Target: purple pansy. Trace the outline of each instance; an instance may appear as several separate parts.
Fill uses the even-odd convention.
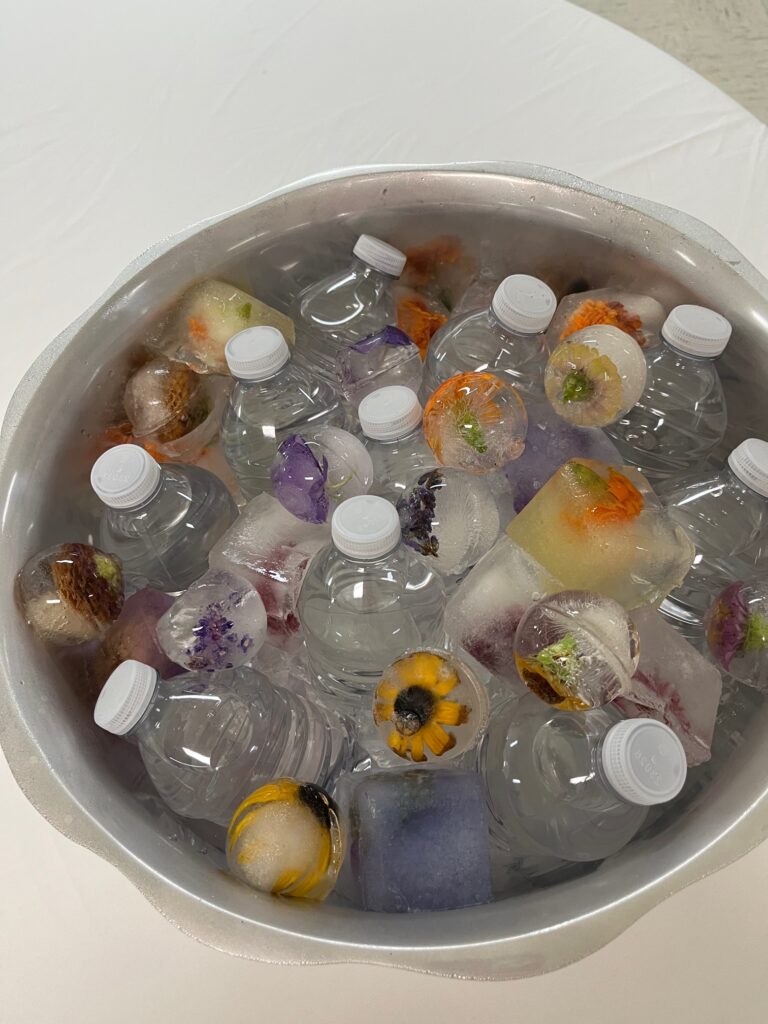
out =
[[[297,518],[313,524],[321,524],[327,521],[330,508],[329,498],[325,491],[328,474],[328,463],[324,455],[320,464],[302,436],[297,434],[289,436],[280,444],[271,468],[271,479],[274,495],[283,506]]]
[[[355,352],[366,354],[383,345],[396,346],[408,346],[414,344],[406,333],[397,327],[390,325],[385,326],[382,330],[348,346]]]
[[[707,615],[707,640],[713,655],[723,668],[728,670],[733,659],[742,651],[748,629],[749,612],[744,593],[744,585],[740,582],[735,582],[722,591]]]

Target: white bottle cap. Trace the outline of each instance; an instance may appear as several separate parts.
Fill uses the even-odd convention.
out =
[[[119,509],[129,509],[139,507],[153,495],[159,484],[162,470],[158,464],[146,450],[137,445],[129,444],[122,444],[108,450],[97,459],[92,468],[90,478],[92,488],[101,501],[110,508]]]
[[[728,458],[728,464],[736,476],[746,485],[764,497],[768,497],[768,442],[755,438],[749,438],[738,445],[730,454]]]
[[[367,494],[348,498],[337,507],[332,518],[332,538],[335,545],[341,552],[351,557],[366,560],[379,558],[395,548],[400,541],[401,531],[399,516],[394,505],[382,497]]]
[[[359,406],[358,413],[361,429],[367,437],[379,440],[393,440],[404,437],[413,431],[422,422],[422,409],[416,393],[410,388],[400,385],[391,385],[376,390],[364,397]]]
[[[143,663],[133,660],[126,660],[115,669],[105,683],[98,698],[94,711],[94,721],[100,727],[116,735],[124,735],[131,731],[140,720],[148,707],[156,688],[158,675],[155,669]]]
[[[620,722],[609,729],[604,738],[602,749],[602,763],[607,779],[620,796],[631,803],[646,806],[664,803],[672,799],[680,792],[686,779],[687,765],[684,748],[678,737],[666,724],[650,719],[634,719]]]
[[[552,320],[557,304],[556,296],[550,287],[544,282],[534,277],[522,273],[506,277],[499,285],[493,297],[491,307],[494,314],[501,323],[510,330],[527,334],[535,334],[545,331]]]
[[[407,258],[404,253],[387,243],[373,236],[362,234],[358,239],[353,249],[353,254],[359,259],[371,267],[394,278],[399,278],[405,266]]]
[[[248,381],[256,381],[266,379],[277,373],[290,358],[290,350],[283,335],[277,328],[270,326],[255,326],[239,332],[229,339],[225,347],[225,357],[229,370],[234,377]]]
[[[673,347],[683,352],[699,356],[713,358],[720,355],[726,347],[730,338],[732,329],[730,322],[720,314],[703,306],[693,305],[679,305],[671,310],[661,329],[662,337]]]

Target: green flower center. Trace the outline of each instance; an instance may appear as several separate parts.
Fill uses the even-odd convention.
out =
[[[768,620],[753,612],[747,619],[745,634],[742,648],[745,653],[763,651],[768,645]]]
[[[240,306],[237,311],[240,318],[246,322],[250,319],[252,312],[252,303],[248,302]]]
[[[575,370],[569,372],[564,378],[562,386],[562,400],[565,402],[580,402],[588,400],[594,394],[594,383],[590,377],[582,370]]]
[[[466,405],[462,404],[457,407],[455,414],[455,425],[461,437],[466,443],[480,454],[487,453],[488,447],[484,434],[477,415]]]
[[[576,675],[579,667],[578,644],[576,639],[572,634],[568,633],[560,640],[542,649],[533,660],[554,678],[564,684],[568,684]]]

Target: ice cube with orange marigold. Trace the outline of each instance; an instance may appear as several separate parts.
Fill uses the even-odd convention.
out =
[[[470,372],[456,375],[448,379],[431,395],[425,406],[423,422],[425,438],[440,464],[478,474],[493,473],[523,453],[527,426],[527,415],[524,403],[514,386],[490,373],[484,372]]]
[[[615,468],[599,461],[570,459],[554,474],[507,527],[508,536],[525,550],[568,589],[591,590],[612,598],[628,610],[646,604],[657,604],[684,579],[695,557],[695,549],[687,534],[667,513],[642,474],[629,467]]]
[[[665,316],[664,307],[654,298],[616,288],[603,288],[563,296],[548,331],[548,340],[551,350],[581,329],[596,325],[606,325],[615,327],[632,337],[644,350],[659,345],[659,332]]]

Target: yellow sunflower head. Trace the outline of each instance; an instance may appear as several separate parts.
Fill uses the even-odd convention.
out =
[[[390,665],[383,675],[376,692],[374,703],[374,719],[389,747],[400,757],[418,762],[441,758],[450,752],[454,756],[465,751],[476,742],[485,724],[488,712],[488,701],[485,689],[468,667],[446,652],[421,650],[408,653]]]

